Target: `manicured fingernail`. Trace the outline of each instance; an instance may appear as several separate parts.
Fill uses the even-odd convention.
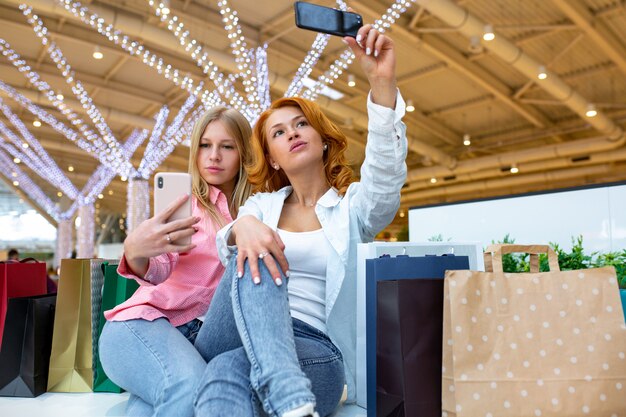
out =
[[[347,45],[349,45],[348,41],[347,41],[344,39],[342,39],[342,42]]]
[[[374,57],[378,57],[379,53],[378,50],[375,50],[374,53]]]
[[[254,277],[253,280],[254,284],[258,284],[256,285],[260,284],[261,281],[259,277]]]
[[[356,38],[356,42],[360,44],[362,38],[360,34],[357,34]]]
[[[290,271],[288,270],[286,272],[285,270],[285,275],[288,279],[290,276]]]
[[[282,279],[279,277],[275,279],[275,283],[277,286],[281,286],[282,284]]]
[[[368,46],[368,48],[366,48],[366,55],[370,55],[371,54],[371,50]]]
[[[238,271],[237,273],[237,277],[240,278],[244,277],[243,276],[243,275],[242,271]]]

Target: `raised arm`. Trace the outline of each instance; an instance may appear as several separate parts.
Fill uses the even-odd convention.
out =
[[[343,38],[344,41],[352,50],[360,64],[362,69],[367,77],[371,88],[371,99],[373,103],[393,109],[395,109],[397,90],[396,73],[395,75],[396,63],[395,48],[392,40],[388,37],[374,29],[370,23],[362,27],[358,32],[357,38],[347,37]]]

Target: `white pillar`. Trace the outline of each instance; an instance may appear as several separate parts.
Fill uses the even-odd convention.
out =
[[[141,179],[129,179],[127,197],[127,232],[129,233],[133,231],[140,223],[149,218],[150,212],[149,195],[149,184],[147,180]]]
[[[78,215],[80,218],[80,225],[78,226],[77,239],[77,258],[93,258],[95,254],[94,242],[95,238],[95,214],[94,203],[89,203],[91,204],[80,205],[78,209]]]
[[[72,250],[72,242],[73,224],[72,219],[67,219],[65,220],[60,220],[58,223],[57,232],[56,247],[54,259],[53,267],[57,268],[60,264],[61,259],[70,258]]]

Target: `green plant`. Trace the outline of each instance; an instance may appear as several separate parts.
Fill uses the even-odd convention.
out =
[[[597,255],[592,264],[594,268],[595,267],[612,266],[615,268],[618,280],[619,287],[626,290],[626,249],[621,252],[611,252]]]
[[[396,235],[397,241],[403,242],[401,241],[408,241],[409,239],[409,230],[408,225],[404,225]]]
[[[583,246],[583,238],[580,234],[578,237],[572,237],[572,247],[571,252],[567,252],[557,244],[551,242],[550,245],[554,250],[558,257],[559,266],[561,270],[572,270],[612,266],[615,268],[619,286],[622,289],[626,289],[626,249],[619,252],[613,252],[603,253],[593,252],[590,254],[585,254]],[[507,254],[503,256],[503,268],[505,272],[529,272],[529,255],[525,254]],[[540,272],[549,271],[547,255],[543,254],[540,257]],[[509,234],[506,234],[503,240],[496,243],[501,243],[510,244],[515,243],[515,239],[511,238]]]
[[[520,254],[503,254],[502,259],[503,268],[504,272],[521,272],[529,270],[524,268],[524,262],[525,256]],[[505,244],[511,244],[515,243],[515,239],[510,237],[510,234],[507,233],[504,237],[502,241],[495,242],[493,241],[490,243]]]

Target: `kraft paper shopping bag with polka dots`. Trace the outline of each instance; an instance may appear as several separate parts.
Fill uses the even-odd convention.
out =
[[[485,256],[486,272],[464,271],[447,271],[444,286],[443,378],[442,389],[443,417],[569,416],[618,417],[626,416],[626,332],[614,267],[559,272],[557,256],[549,246],[495,245],[486,250],[494,256]],[[531,253],[531,273],[502,273],[502,254],[513,252]],[[538,273],[538,253],[548,253],[550,272]]]

